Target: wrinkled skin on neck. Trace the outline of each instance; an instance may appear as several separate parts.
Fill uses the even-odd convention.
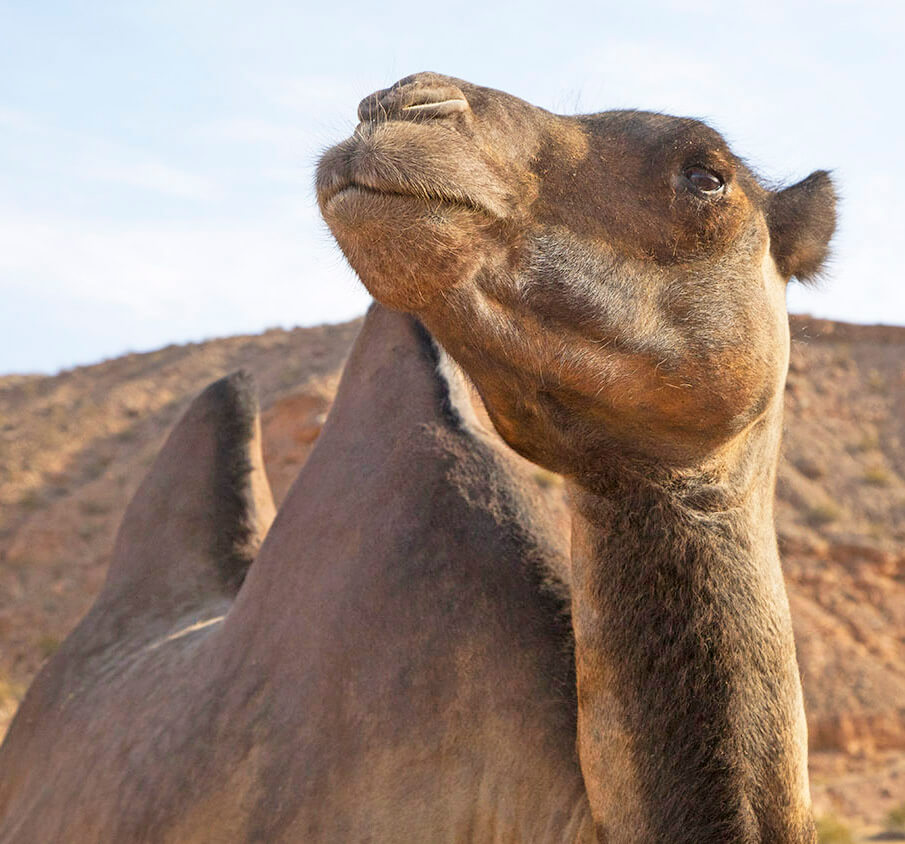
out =
[[[579,747],[583,771],[601,840],[812,841],[800,688],[772,521],[772,501],[789,343],[784,288],[791,275],[806,278],[820,270],[834,226],[833,184],[822,171],[778,193],[762,187],[716,132],[698,121],[642,112],[612,112],[576,117],[556,116],[503,93],[434,74],[417,74],[362,101],[356,135],[324,154],[316,181],[322,214],[354,269],[377,300],[417,315],[471,378],[497,431],[520,454],[569,478],[573,488],[573,613],[579,693]]]

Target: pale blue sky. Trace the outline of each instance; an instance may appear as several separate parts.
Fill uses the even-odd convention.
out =
[[[363,312],[368,300],[319,219],[311,186],[318,151],[350,134],[359,98],[413,71],[433,70],[509,91],[543,107],[564,113],[633,106],[703,117],[723,132],[735,149],[771,181],[797,180],[817,168],[834,169],[844,199],[832,273],[819,290],[792,290],[790,309],[855,321],[905,323],[905,280],[900,257],[905,229],[898,175],[902,165],[905,5],[900,0],[800,2],[600,2],[306,3],[175,0],[71,3],[0,0],[0,373],[55,370],[135,350],[270,327],[342,320]]]

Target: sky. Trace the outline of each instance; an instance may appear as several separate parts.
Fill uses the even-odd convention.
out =
[[[352,133],[358,100],[412,72],[431,70],[501,89],[560,114],[632,107],[704,118],[723,133],[735,151],[772,183],[791,183],[822,167],[833,170],[842,198],[832,267],[818,288],[789,287],[789,310],[851,321],[905,324],[905,275],[900,265],[905,226],[898,180],[905,133],[905,4],[901,0],[714,2],[538,2],[374,3],[171,0],[67,3],[0,0],[0,373],[52,372],[125,353],[225,335],[344,320],[364,312],[369,300],[319,218],[313,191],[314,166],[321,151]]]

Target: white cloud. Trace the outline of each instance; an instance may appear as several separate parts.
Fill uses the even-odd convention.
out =
[[[25,132],[32,132],[40,129],[40,124],[33,115],[23,111],[2,106],[0,106],[0,126],[7,129]]]
[[[88,164],[81,172],[83,177],[95,180],[154,192],[183,199],[200,200],[209,200],[217,197],[220,193],[218,187],[210,180],[187,170],[174,167],[160,161],[151,160],[113,161],[106,159]]]
[[[0,108],[0,126],[10,130],[5,143],[39,163],[45,177],[77,181],[87,180],[143,190],[182,199],[209,200],[220,196],[221,190],[211,179],[189,169],[172,164],[144,150],[91,133],[59,127],[26,112]]]
[[[338,74],[309,74],[297,76],[261,76],[258,81],[259,86],[271,102],[279,107],[307,114],[327,110],[340,109],[344,111],[355,108],[363,95],[368,92],[367,84],[358,79],[353,80]]]
[[[216,142],[227,141],[235,143],[266,146],[275,153],[283,154],[296,152],[311,145],[313,141],[313,135],[306,127],[290,126],[280,123],[257,118],[230,118],[213,122],[196,128],[192,132],[200,138]]]
[[[321,234],[314,219],[300,231],[277,225],[255,229],[235,227],[191,229],[66,220],[28,220],[0,211],[0,290],[36,286],[52,300],[55,291],[64,299],[126,308],[143,320],[161,320],[161,344],[178,338],[164,336],[167,313],[197,314],[199,331],[212,331],[210,315],[215,313],[225,326],[217,331],[252,330],[269,325],[336,321],[364,311],[368,298],[325,233]],[[123,348],[128,347],[128,337],[123,337]]]

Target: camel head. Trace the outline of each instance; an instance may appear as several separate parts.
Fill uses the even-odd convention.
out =
[[[384,304],[417,315],[469,375],[500,434],[521,454],[559,473],[580,474],[590,461],[649,461],[679,467],[695,465],[724,448],[771,410],[777,412],[789,354],[784,288],[792,276],[807,280],[821,270],[835,223],[833,186],[827,173],[819,170],[794,186],[775,192],[762,185],[713,129],[696,120],[636,111],[616,111],[580,116],[558,116],[501,92],[431,73],[413,75],[362,100],[354,136],[325,152],[317,171],[320,210],[349,261],[371,293]]]

